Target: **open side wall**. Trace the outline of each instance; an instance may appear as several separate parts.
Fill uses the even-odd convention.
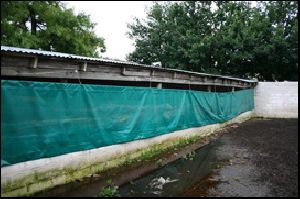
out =
[[[225,122],[244,112],[252,110],[254,106],[253,101],[253,89],[234,92],[221,93],[181,90],[154,89],[138,87],[110,86],[75,84],[17,81],[1,80],[1,166],[37,159],[62,155],[67,153],[92,149],[165,134],[178,130]]]
[[[156,89],[141,87],[112,86],[59,83],[1,80],[1,195],[24,195],[83,177],[107,167],[107,160],[123,155],[132,151],[149,147],[154,144],[167,140],[178,139],[195,134],[204,136],[216,130],[233,121],[232,119],[246,112],[252,111],[254,107],[253,89],[222,93],[182,90]],[[66,174],[71,170],[78,174],[69,176]],[[105,161],[105,166],[95,163]],[[117,164],[115,159],[110,165]],[[121,162],[118,157],[117,162]]]
[[[198,127],[175,131],[167,134],[145,139],[132,141],[126,143],[103,147],[96,149],[70,153],[55,157],[17,163],[11,166],[3,167],[1,169],[1,196],[20,196],[29,195],[46,189],[50,189],[57,185],[64,184],[86,177],[90,177],[92,174],[96,174],[111,168],[115,168],[120,166],[127,161],[135,159],[142,156],[144,152],[155,150],[162,150],[171,147],[177,147],[180,143],[185,142],[190,138],[194,139],[196,137],[200,139],[215,133],[219,130],[233,123],[240,123],[245,121],[254,116],[253,111],[249,111],[241,114],[225,123],[213,124],[201,127]]]

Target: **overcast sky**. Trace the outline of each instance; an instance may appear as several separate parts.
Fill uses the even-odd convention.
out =
[[[145,18],[146,16],[145,8],[151,6],[153,1],[64,1],[67,8],[73,8],[76,14],[83,12],[90,15],[91,20],[93,23],[97,23],[95,30],[96,34],[104,38],[106,47],[106,52],[102,53],[102,57],[114,58],[118,59],[125,60],[126,54],[128,54],[134,50],[133,40],[129,39],[126,33],[128,31],[127,24],[132,22],[134,17]]]

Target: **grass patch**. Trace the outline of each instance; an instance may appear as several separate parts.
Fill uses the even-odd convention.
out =
[[[118,188],[119,188],[118,186],[114,186],[111,179],[110,179],[106,181],[106,186],[100,191],[99,196],[100,197],[120,197],[120,194]]]

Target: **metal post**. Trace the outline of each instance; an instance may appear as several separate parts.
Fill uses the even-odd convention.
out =
[[[37,68],[38,62],[38,57],[35,57],[34,59],[33,68]]]
[[[162,89],[162,83],[158,83],[157,85],[157,89]]]
[[[80,65],[80,70],[83,71],[87,71],[87,62],[85,62]]]
[[[209,84],[208,86],[207,89],[208,87],[208,92],[211,92],[211,86]]]

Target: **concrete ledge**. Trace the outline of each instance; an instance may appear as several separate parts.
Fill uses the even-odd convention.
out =
[[[254,112],[250,111],[242,114],[235,118],[224,123],[216,124],[176,131],[168,134],[159,136],[152,138],[134,141],[122,144],[103,147],[96,149],[89,150],[71,153],[64,155],[55,157],[23,162],[15,164],[11,166],[1,168],[1,196],[19,196],[30,195],[42,190],[51,188],[56,185],[63,184],[85,177],[89,177],[92,173],[96,173],[120,165],[130,158],[134,158],[140,156],[142,152],[154,146],[160,145],[160,147],[165,147],[170,146],[181,140],[192,137],[204,137],[210,135],[228,125],[234,123],[240,123],[249,119],[254,116]]]

